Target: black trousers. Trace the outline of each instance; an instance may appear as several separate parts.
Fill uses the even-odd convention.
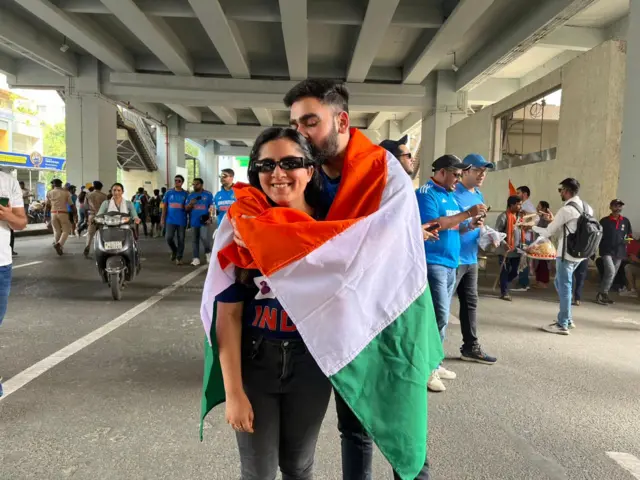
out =
[[[478,264],[472,265],[460,265],[457,270],[456,286],[456,290],[460,305],[459,317],[463,341],[462,350],[471,351],[472,347],[478,344],[477,331],[478,280]]]

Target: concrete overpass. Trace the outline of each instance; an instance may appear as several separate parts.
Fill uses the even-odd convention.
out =
[[[163,184],[184,160],[184,138],[190,138],[202,147],[202,173],[214,182],[218,155],[243,154],[261,129],[267,126],[288,124],[282,96],[296,81],[311,76],[346,80],[352,93],[352,122],[375,141],[413,130],[421,132],[421,158],[427,162],[444,150],[445,129],[459,118],[498,100],[612,36],[624,35],[630,0],[336,0],[4,0],[0,7],[0,70],[8,75],[11,86],[63,89],[67,98],[69,175],[75,182],[115,178],[115,145],[116,105],[127,106],[131,112],[157,125],[159,184]]]

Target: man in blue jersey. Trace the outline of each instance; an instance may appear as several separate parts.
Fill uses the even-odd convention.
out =
[[[459,315],[463,344],[460,350],[462,360],[471,361],[489,365],[494,364],[497,359],[486,354],[482,349],[478,341],[477,332],[478,278],[478,243],[480,236],[480,229],[474,229],[460,234],[460,240],[461,244],[459,265],[457,270],[456,289],[460,305]],[[488,170],[494,168],[494,164],[486,161],[480,154],[470,154],[465,157],[463,163],[471,167],[463,172],[462,180],[456,184],[455,198],[461,210],[465,212],[474,206],[484,204],[484,198],[478,187],[482,186]]]
[[[186,210],[190,216],[190,222],[193,232],[193,259],[191,265],[196,266],[200,265],[200,242],[204,246],[206,261],[209,262],[211,251],[211,240],[209,232],[209,226],[211,223],[211,216],[213,204],[213,196],[210,191],[204,190],[203,180],[200,178],[195,178],[192,185],[194,190],[187,198]]]
[[[229,168],[222,170],[220,177],[222,189],[215,195],[214,200],[217,217],[217,225],[219,227],[229,207],[236,201],[233,189],[235,172]]]
[[[183,189],[184,179],[183,175],[176,175],[174,180],[175,188],[167,191],[163,198],[162,226],[166,228],[166,240],[172,252],[171,257],[171,261],[175,261],[178,266],[183,264],[182,260],[185,246],[185,238],[187,222],[186,203],[188,192]],[[177,246],[174,240],[177,235]]]
[[[457,268],[459,264],[460,248],[460,224],[464,222],[463,231],[477,228],[482,225],[481,215],[486,214],[486,207],[482,204],[475,205],[465,212],[461,212],[454,194],[455,187],[462,176],[462,172],[471,168],[454,155],[444,155],[432,163],[434,175],[427,183],[416,191],[422,224],[434,222],[439,225],[439,240],[425,242],[428,279],[441,338],[444,342],[444,339],[449,317],[450,305],[455,285]],[[427,385],[430,391],[439,392],[447,390],[440,379],[453,380],[457,374],[441,366],[432,373]]]

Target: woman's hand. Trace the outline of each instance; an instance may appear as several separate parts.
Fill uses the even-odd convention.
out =
[[[245,248],[247,248],[247,246],[242,239],[238,229],[237,226],[236,219],[231,219],[232,226],[234,231],[234,240],[236,244],[240,247]],[[241,219],[242,218],[256,218],[252,216],[242,215]]]
[[[244,391],[237,394],[227,396],[226,401],[226,410],[225,417],[228,424],[236,431],[240,432],[253,433],[253,429],[254,413],[250,402]]]
[[[139,225],[141,223],[141,219],[138,217],[137,219],[136,217],[134,221],[136,225]]]

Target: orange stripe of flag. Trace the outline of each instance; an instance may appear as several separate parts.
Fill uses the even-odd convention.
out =
[[[517,195],[517,191],[515,187],[513,185],[510,179],[509,180],[509,196],[513,196]]]

